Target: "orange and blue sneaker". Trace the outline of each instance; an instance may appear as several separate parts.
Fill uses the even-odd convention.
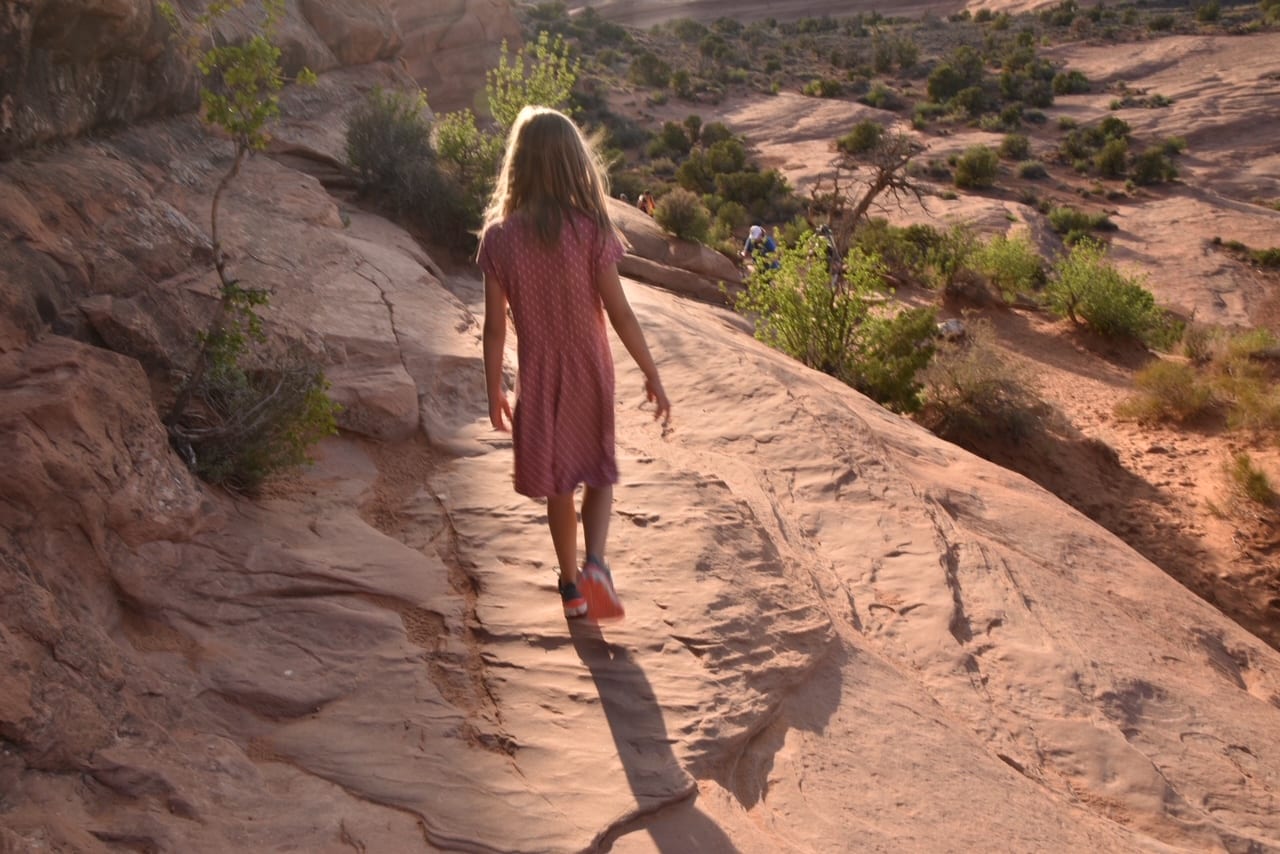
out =
[[[620,620],[625,616],[625,611],[614,586],[611,571],[602,559],[589,555],[586,563],[582,568],[580,581],[583,594],[588,604],[588,610],[592,620],[598,622],[612,622]]]
[[[562,601],[564,612],[566,618],[575,618],[585,616],[588,610],[587,602],[580,592],[577,585],[573,582],[565,582],[561,579],[558,583],[558,588]]]

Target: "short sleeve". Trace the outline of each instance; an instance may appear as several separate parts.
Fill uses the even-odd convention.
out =
[[[504,290],[503,278],[499,270],[499,265],[495,256],[496,252],[495,248],[497,227],[490,227],[482,237],[477,257],[477,262],[485,276],[491,278],[502,286]]]
[[[622,258],[626,250],[615,229],[611,226],[606,228],[602,237],[600,254],[597,261],[598,267],[603,267],[610,264],[615,264]]]

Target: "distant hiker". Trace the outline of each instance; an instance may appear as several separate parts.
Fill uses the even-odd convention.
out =
[[[624,203],[629,203],[629,199],[626,193],[619,193],[618,199]]]
[[[656,206],[652,194],[646,190],[641,193],[637,202],[637,207],[643,212],[653,217]]]
[[[515,120],[494,191],[485,212],[478,261],[484,273],[485,311],[483,350],[490,422],[496,430],[512,430],[515,490],[522,495],[546,498],[548,521],[559,568],[558,586],[566,617],[584,616],[588,605],[578,588],[576,488],[585,485],[581,511],[588,567],[603,567],[614,485],[618,479],[614,435],[615,377],[605,317],[643,373],[647,399],[655,404],[655,418],[670,419],[670,405],[640,326],[621,287],[616,264],[625,251],[607,211],[605,182],[599,160],[576,125],[562,113],[542,107],[525,107]],[[514,416],[502,380],[507,306],[511,307],[518,347],[518,382]]]
[[[772,237],[768,235],[760,225],[752,225],[749,230],[748,236],[739,254],[745,260],[750,261],[759,267],[762,261],[769,267],[774,269],[778,268],[779,263],[776,257],[777,249],[776,243]]]

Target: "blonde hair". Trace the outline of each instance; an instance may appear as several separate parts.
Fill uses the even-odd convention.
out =
[[[599,225],[603,236],[613,227],[606,205],[607,181],[599,155],[574,122],[561,112],[546,107],[526,106],[521,110],[511,127],[498,180],[484,215],[481,234],[516,211],[524,211],[531,219],[539,238],[548,245],[557,242],[563,222],[574,209],[584,213]]]

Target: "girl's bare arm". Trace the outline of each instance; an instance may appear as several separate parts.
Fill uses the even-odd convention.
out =
[[[503,363],[506,329],[506,314],[507,300],[502,287],[487,274],[484,278],[485,302],[485,313],[483,331],[483,344],[484,366],[490,419],[493,427],[501,431],[508,431],[512,422],[512,413],[503,384]]]
[[[596,284],[612,326],[630,355],[644,374],[646,381],[646,394],[648,399],[656,404],[655,418],[663,417],[665,421],[670,421],[670,404],[661,383],[656,365],[649,350],[643,332],[622,288],[616,264],[608,264],[601,268]]]

